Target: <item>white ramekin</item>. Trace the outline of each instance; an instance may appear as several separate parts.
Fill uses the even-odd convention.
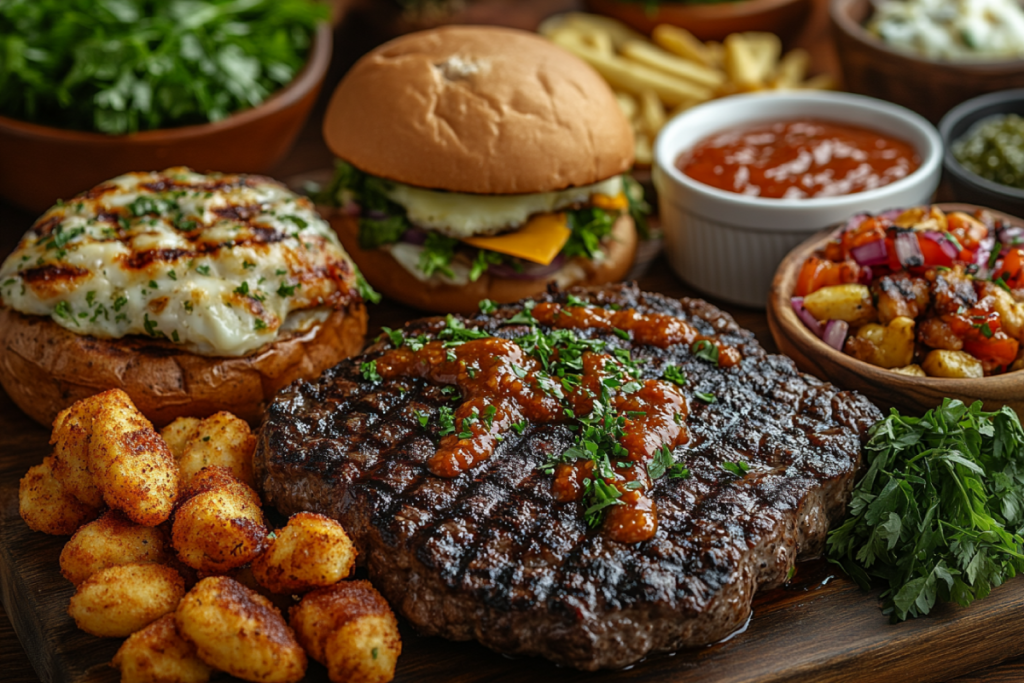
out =
[[[732,96],[709,102],[683,112],[665,125],[655,142],[653,180],[659,196],[659,207],[668,261],[679,276],[702,292],[742,306],[764,308],[774,272],[784,255],[814,232],[840,223],[859,212],[877,213],[888,209],[928,203],[939,183],[943,145],[936,129],[922,117],[902,107],[872,98],[840,92],[783,91]],[[907,177],[883,187],[850,195],[805,199],[773,199],[746,196],[713,188],[684,175],[674,164],[680,154],[708,136],[731,128],[793,119],[816,119],[867,127],[912,143],[921,158],[921,166]]]

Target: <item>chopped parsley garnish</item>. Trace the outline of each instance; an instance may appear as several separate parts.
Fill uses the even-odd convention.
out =
[[[245,280],[239,286],[234,289],[234,293],[239,294],[245,296],[249,295],[250,292],[248,284]]]
[[[178,334],[177,330],[173,330],[171,336],[173,341],[176,343],[180,342],[179,334]]]
[[[301,283],[296,283],[292,285],[288,285],[282,281],[279,287],[276,292],[278,296],[284,298],[293,296],[296,289],[301,287]]]
[[[685,372],[677,366],[673,365],[668,365],[665,369],[663,376],[664,379],[677,385],[678,386],[684,386],[687,379]]]
[[[598,478],[585,480],[585,491],[584,498],[589,504],[584,513],[584,518],[589,526],[594,527],[598,525],[603,518],[604,510],[610,506],[623,504],[620,499],[623,493],[615,487]]]
[[[714,393],[694,392],[695,397],[704,402],[710,404],[714,403],[718,400]]]
[[[381,301],[381,295],[373,289],[365,279],[358,267],[355,274],[357,291],[363,300],[370,303],[376,304]]]
[[[154,280],[150,280],[148,284],[148,287],[152,289],[158,289],[158,283]]]
[[[519,435],[523,433],[529,424],[527,420],[522,420],[511,424],[511,428]]]
[[[1011,288],[1006,281],[1007,273],[1002,273],[999,278],[992,280],[993,283],[998,286],[1005,291],[1011,292]]]
[[[295,215],[285,215],[281,216],[282,220],[286,220],[294,224],[300,229],[304,229],[308,227],[308,222],[300,217]]]
[[[479,309],[481,313],[486,314],[490,314],[494,313],[497,309],[497,304],[489,299],[482,299],[479,303]]]
[[[986,412],[979,401],[968,407],[958,400],[948,399],[919,418],[900,415],[896,409],[870,429],[864,452],[869,467],[854,489],[847,520],[828,535],[828,556],[865,589],[881,584],[883,612],[894,622],[928,614],[937,602],[953,601],[965,607],[1024,570],[1024,431],[1015,412],[1006,406],[995,412]]]
[[[711,341],[702,339],[694,342],[691,347],[691,351],[697,358],[718,366],[719,358],[719,351],[717,346]]]
[[[172,281],[176,281],[177,279],[177,275],[174,269],[168,271],[168,276]]]
[[[382,380],[382,376],[378,373],[377,368],[376,359],[362,363],[360,366],[360,372],[363,378],[367,380],[367,381],[378,382]]]
[[[59,301],[54,308],[54,313],[58,316],[72,323],[76,326],[80,326],[78,322],[75,318],[70,306],[67,301]]]
[[[422,428],[426,428],[429,421],[429,416],[426,412],[414,409],[413,412]]]
[[[571,231],[570,237],[563,248],[562,253],[568,258],[580,257],[592,259],[603,254],[601,247],[601,241],[611,234],[615,219],[613,215],[599,208],[586,208],[575,211],[566,212],[568,226]]]
[[[621,339],[626,340],[630,340],[630,335],[628,331],[621,329],[617,328],[613,328],[614,334]]]
[[[440,406],[438,410],[438,422],[441,429],[439,432],[439,436],[446,436],[455,432],[454,415],[452,408],[448,406]]]
[[[242,267],[243,265],[243,269],[251,269],[256,267],[256,264],[247,260],[243,260]]]
[[[737,477],[741,478],[749,471],[750,467],[749,463],[743,460],[739,460],[735,462],[722,462],[721,465],[722,469]]]
[[[254,330],[262,330],[267,328],[265,321],[260,318],[254,318]]]
[[[469,280],[473,282],[477,281],[488,269],[492,265],[501,265],[506,259],[505,255],[487,250],[481,249],[477,251],[470,269],[469,276]]]
[[[993,269],[1000,256],[1003,245],[997,240],[992,248],[992,249],[987,262],[987,267],[990,271]]]
[[[566,302],[566,306],[571,307],[586,307],[590,304],[584,300],[570,293],[567,297]]]
[[[210,267],[207,265],[200,265],[195,267],[196,271],[205,276],[210,276]]]
[[[405,337],[401,330],[394,330],[388,327],[382,327],[382,333],[388,337],[389,341],[394,348],[397,349],[403,345]]]
[[[158,325],[158,322],[149,318],[148,313],[144,313],[144,327],[146,334],[152,337],[159,337],[164,335],[157,329]]]
[[[458,240],[433,232],[429,232],[420,255],[417,267],[425,275],[429,277],[436,273],[440,273],[453,279],[454,273],[450,266]]]

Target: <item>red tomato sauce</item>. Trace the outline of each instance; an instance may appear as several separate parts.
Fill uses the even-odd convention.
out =
[[[887,185],[908,175],[920,166],[920,158],[909,143],[866,128],[813,120],[794,120],[730,130],[706,138],[677,158],[676,165],[680,171],[694,179],[716,188],[745,195],[772,198],[810,198],[851,194]]]

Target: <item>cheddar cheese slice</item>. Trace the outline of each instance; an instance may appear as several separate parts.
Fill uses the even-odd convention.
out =
[[[482,236],[463,239],[463,242],[475,247],[509,255],[543,265],[550,264],[568,241],[571,231],[568,227],[565,213],[545,213],[533,217],[520,229],[510,233],[494,236]]]

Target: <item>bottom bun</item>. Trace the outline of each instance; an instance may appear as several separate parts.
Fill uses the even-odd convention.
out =
[[[496,277],[486,272],[477,280],[464,285],[453,285],[419,280],[395,260],[388,251],[381,249],[364,250],[358,244],[358,218],[318,206],[338,234],[346,250],[359,267],[367,281],[376,289],[389,298],[430,312],[471,314],[477,312],[480,300],[489,299],[498,303],[510,303],[543,293],[551,281],[563,288],[575,285],[597,285],[620,281],[626,276],[634,261],[637,245],[637,236],[633,220],[625,213],[618,218],[605,247],[605,258],[599,263],[583,258],[570,259],[553,275],[533,280],[522,280]]]
[[[244,357],[209,357],[190,353],[169,342],[133,336],[120,339],[103,339],[75,334],[46,317],[21,314],[7,307],[0,309],[0,383],[14,402],[30,417],[48,427],[59,412],[79,400],[114,387],[125,391],[144,415],[159,427],[181,416],[204,417],[224,409],[254,424],[261,420],[263,403],[296,378],[316,378],[321,372],[362,349],[368,316],[362,301],[333,312],[324,322],[273,342]]]

